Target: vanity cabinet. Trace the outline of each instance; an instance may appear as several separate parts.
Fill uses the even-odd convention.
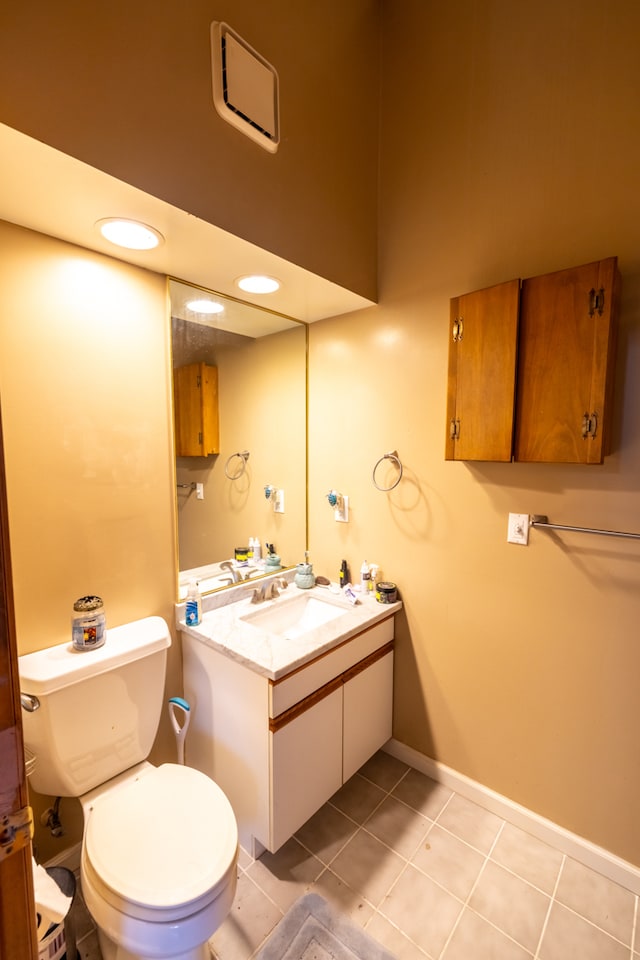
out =
[[[511,282],[452,299],[448,382],[446,459],[574,463],[601,463],[609,448],[616,338],[616,307],[620,283],[616,257],[537,277]]]
[[[270,841],[276,850],[391,737],[393,670],[393,651],[389,636],[391,623],[387,622],[380,631],[371,630],[362,638],[368,646],[382,638],[384,644],[372,653],[338,675],[318,690],[313,691],[291,709],[270,720],[270,753],[272,784],[270,828]]]
[[[193,456],[206,456],[219,453],[218,378],[218,368],[202,363],[194,363],[174,369],[174,405],[176,456],[180,457]]]
[[[234,808],[242,846],[255,857],[265,848],[275,853],[392,735],[394,616],[390,615],[278,679],[273,681],[185,632],[182,636],[185,695],[191,707],[191,721],[185,747],[186,762],[212,777],[225,792]]]

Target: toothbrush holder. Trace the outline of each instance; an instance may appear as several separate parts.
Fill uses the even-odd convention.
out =
[[[315,586],[315,577],[313,573],[312,565],[308,563],[299,563],[297,566],[294,578],[294,582],[296,586],[302,589],[308,589]]]

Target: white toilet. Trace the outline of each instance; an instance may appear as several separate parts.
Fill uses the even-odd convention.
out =
[[[108,631],[105,645],[95,650],[76,651],[70,642],[19,657],[24,740],[37,759],[29,782],[35,790],[46,795],[79,797],[85,816],[80,870],[82,894],[97,927],[103,960],[200,960],[209,957],[207,941],[231,909],[237,882],[238,833],[235,817],[227,797],[211,779],[195,769],[173,763],[155,767],[146,761],[153,744],[163,704],[167,650],[171,641],[166,623],[160,617],[149,617]]]

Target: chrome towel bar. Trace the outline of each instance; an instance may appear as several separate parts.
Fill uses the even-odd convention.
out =
[[[585,527],[550,523],[547,516],[543,515],[532,515],[530,522],[530,527],[538,527],[546,529],[561,530],[630,539],[640,540],[640,533],[635,533]]]

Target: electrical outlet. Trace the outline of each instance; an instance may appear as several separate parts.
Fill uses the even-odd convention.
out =
[[[523,545],[528,545],[529,529],[529,514],[523,514],[509,513],[507,542]]]
[[[199,501],[204,499],[204,483],[196,483],[196,497]]]
[[[341,499],[341,504],[334,511],[334,517],[337,522],[349,522],[349,506],[348,502],[349,500],[348,496],[343,496]]]
[[[283,514],[285,512],[284,501],[284,492],[281,488],[275,492],[274,499],[273,508],[275,513],[279,513]]]

